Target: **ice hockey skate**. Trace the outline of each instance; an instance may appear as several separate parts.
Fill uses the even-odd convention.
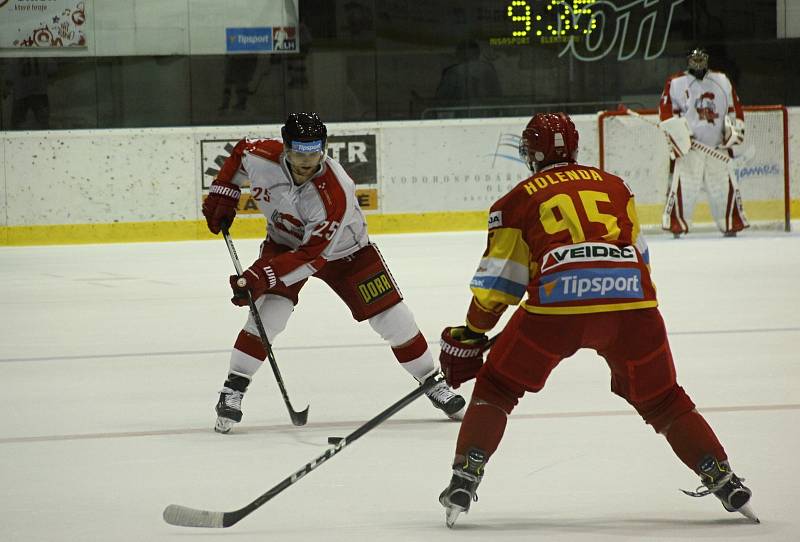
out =
[[[450,388],[444,380],[442,380],[426,391],[426,395],[434,406],[442,411],[450,418],[454,420],[459,420],[463,419],[466,403],[465,399]]]
[[[219,433],[228,433],[236,423],[240,422],[242,418],[241,403],[245,392],[250,381],[250,379],[244,375],[234,373],[230,373],[220,393],[220,397],[215,409],[218,416],[216,420],[214,430]]]
[[[439,501],[445,509],[445,520],[448,528],[453,528],[458,517],[462,512],[468,513],[472,501],[478,501],[476,491],[482,479],[487,455],[481,450],[473,448],[468,451],[465,464],[461,466],[453,466],[453,474],[449,486],[440,494]]]
[[[700,463],[698,469],[701,474],[702,485],[693,492],[682,490],[686,494],[695,497],[702,497],[713,493],[722,503],[724,508],[730,512],[738,512],[755,522],[760,523],[759,519],[750,506],[749,501],[752,494],[751,490],[742,484],[744,479],[736,476],[732,471],[727,461],[718,462],[713,456],[706,456]]]

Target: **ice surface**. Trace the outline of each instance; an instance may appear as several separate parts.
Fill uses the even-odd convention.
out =
[[[697,487],[698,481],[672,454],[663,438],[654,434],[623,401],[609,392],[608,368],[592,351],[581,351],[556,369],[543,393],[526,396],[512,416],[502,445],[488,466],[477,504],[449,531],[436,497],[447,483],[458,424],[445,419],[422,398],[228,530],[200,530],[167,526],[160,514],[169,503],[226,512],[246,504],[325,451],[328,436],[344,436],[415,386],[367,324],[353,322],[346,307],[319,281],[310,281],[275,353],[295,409],[311,404],[308,426],[292,427],[268,366],[261,369],[244,400],[244,421],[226,436],[213,433],[214,406],[227,369],[229,348],[247,313],[229,304],[228,276],[233,268],[223,241],[142,244],[0,248],[0,412],[4,413],[0,441],[0,540],[154,542],[177,540],[288,541],[543,540],[799,540],[795,464],[800,452],[800,365],[797,354],[800,341],[800,235],[748,232],[734,240],[707,233],[675,241],[664,236],[650,238],[654,275],[681,382],[717,431],[737,473],[747,478],[761,526],[724,511],[715,498],[691,499],[678,491]],[[483,232],[374,236],[434,352],[441,327],[461,323],[469,300],[468,283],[485,245]],[[257,240],[234,240],[245,265],[256,256]]]

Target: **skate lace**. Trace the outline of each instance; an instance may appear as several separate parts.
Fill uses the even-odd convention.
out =
[[[733,473],[728,473],[716,482],[709,485],[704,484],[697,487],[695,491],[680,490],[685,494],[694,497],[703,497],[716,492],[723,488],[727,483],[731,481],[733,477]],[[737,482],[742,482],[746,479],[737,477]]]
[[[445,382],[440,382],[430,389],[426,394],[429,398],[439,403],[443,404],[450,400],[455,394],[447,385]]]
[[[226,387],[219,392],[223,394],[224,398],[225,405],[229,407],[237,410],[241,410],[241,404],[243,396],[243,393]]]
[[[481,482],[482,477],[465,470],[455,470],[454,473],[457,477],[461,478],[466,481],[462,487],[456,488],[454,489],[453,493],[460,492],[468,494],[472,501],[477,502],[478,498],[476,491],[476,487]]]

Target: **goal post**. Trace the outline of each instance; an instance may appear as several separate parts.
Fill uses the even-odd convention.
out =
[[[751,226],[763,228],[780,228],[791,231],[791,196],[790,192],[788,114],[786,107],[781,105],[744,106],[745,132],[745,152],[732,163],[738,181],[744,209]],[[630,184],[636,196],[640,220],[644,226],[660,227],[663,207],[670,180],[670,151],[666,136],[652,123],[658,121],[658,113],[656,109],[635,110],[643,119],[627,114],[623,108],[619,110],[604,111],[598,114],[599,166],[620,176]],[[694,223],[698,226],[714,224],[706,199],[702,193],[695,210]]]

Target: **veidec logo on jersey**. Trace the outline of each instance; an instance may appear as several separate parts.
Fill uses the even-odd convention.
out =
[[[641,299],[645,297],[641,282],[641,274],[638,269],[610,268],[601,269],[584,269],[569,271],[541,277],[539,289],[539,299],[542,304],[613,298],[632,298]]]
[[[366,304],[370,304],[374,302],[395,289],[391,281],[385,272],[381,272],[363,281],[357,285],[357,289],[363,300]]]
[[[541,271],[545,272],[561,265],[569,263],[600,261],[625,262],[635,263],[639,261],[638,255],[633,246],[618,247],[614,245],[603,243],[581,243],[573,245],[556,248],[546,253],[542,261]]]

